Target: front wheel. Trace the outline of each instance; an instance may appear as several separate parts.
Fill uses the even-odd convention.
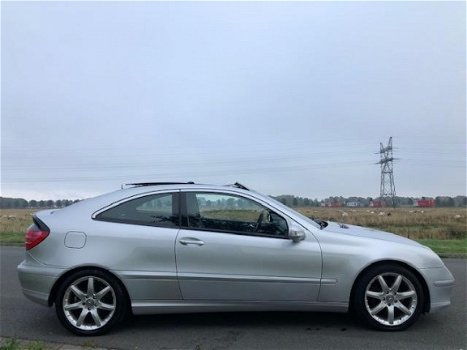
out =
[[[122,288],[116,279],[112,276],[99,270],[87,270],[76,272],[65,279],[59,288],[55,302],[56,312],[59,319],[66,328],[76,334],[81,335],[99,335],[106,332],[122,319],[125,313],[127,305],[126,299]]]
[[[424,301],[423,289],[417,277],[409,270],[401,266],[393,264],[375,266],[365,273],[357,282],[354,297],[354,309],[359,317],[372,327],[380,330],[393,331],[404,330],[413,324],[419,317],[423,307]]]

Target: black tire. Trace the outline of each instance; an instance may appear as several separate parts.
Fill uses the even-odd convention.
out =
[[[60,321],[65,328],[78,335],[85,336],[94,336],[104,334],[121,321],[125,317],[128,307],[126,295],[119,281],[112,275],[96,269],[77,271],[63,280],[58,289],[55,301],[56,313]]]
[[[353,298],[352,310],[364,323],[378,330],[389,331],[399,331],[404,330],[411,326],[418,318],[422,311],[424,303],[423,289],[419,280],[411,271],[406,268],[396,264],[385,264],[372,267],[361,276],[356,283]]]

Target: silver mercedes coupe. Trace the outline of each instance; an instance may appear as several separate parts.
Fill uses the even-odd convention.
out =
[[[33,301],[50,306],[55,305],[58,318],[67,329],[79,335],[97,335],[107,332],[129,313],[144,314],[230,311],[308,311],[353,312],[358,319],[379,330],[392,331],[405,329],[414,323],[422,313],[433,312],[449,305],[454,278],[438,256],[430,249],[404,237],[371,229],[308,218],[269,197],[248,189],[240,184],[225,186],[202,185],[189,183],[134,183],[114,192],[82,201],[62,209],[40,211],[33,216],[33,224],[27,229],[25,259],[17,268],[24,295]]]

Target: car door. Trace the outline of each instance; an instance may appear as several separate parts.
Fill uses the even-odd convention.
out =
[[[288,227],[291,220],[255,200],[232,193],[218,192],[210,192],[182,191],[182,226],[177,237],[175,247],[178,279],[183,298],[189,300],[256,301],[260,300],[281,301],[312,301],[317,299],[320,284],[321,270],[321,251],[318,243],[310,233],[305,240],[296,243],[288,238]]]

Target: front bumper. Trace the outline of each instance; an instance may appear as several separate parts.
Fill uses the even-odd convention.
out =
[[[438,268],[428,268],[419,270],[427,283],[430,295],[430,312],[435,312],[450,305],[451,303],[451,293],[455,282],[454,278],[449,270],[445,266]]]

